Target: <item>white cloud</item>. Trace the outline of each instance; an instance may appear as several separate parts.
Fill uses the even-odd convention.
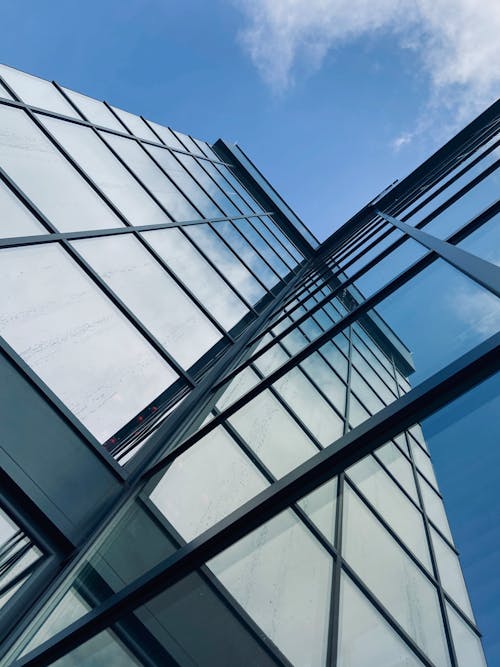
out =
[[[500,90],[500,2],[496,0],[233,0],[246,14],[248,22],[241,34],[242,43],[266,83],[277,93],[283,93],[292,86],[299,70],[312,72],[320,68],[328,51],[359,37],[385,32],[398,40],[401,47],[414,50],[429,83],[429,97],[424,104],[429,115],[438,107],[449,107],[456,123],[463,124],[495,99]],[[395,141],[395,148],[399,148],[412,139],[409,134]],[[428,123],[422,122],[420,130]]]

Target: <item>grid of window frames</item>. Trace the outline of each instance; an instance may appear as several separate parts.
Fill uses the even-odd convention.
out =
[[[5,87],[14,99],[6,108],[24,115],[80,175],[113,218],[102,228],[62,230],[18,178],[5,169],[5,189],[36,217],[41,231],[5,244],[7,253],[56,249],[52,256],[25,262],[41,284],[33,299],[46,318],[51,306],[41,301],[52,279],[38,276],[70,263],[79,277],[66,280],[63,308],[81,294],[85,296],[68,318],[78,327],[104,321],[113,339],[134,332],[148,352],[130,343],[126,357],[135,354],[139,373],[126,369],[125,383],[137,382],[154,365],[153,397],[146,410],[159,409],[151,421],[144,407],[134,413],[149,423],[138,429],[113,407],[110,433],[93,430],[74,405],[47,377],[50,355],[37,367],[38,342],[27,340],[19,349],[4,330],[4,338],[15,351],[37,348],[25,360],[110,453],[125,461],[141,444],[162,443],[158,457],[128,488],[117,511],[98,528],[88,549],[76,555],[39,603],[36,616],[7,656],[15,664],[195,664],[368,665],[485,665],[472,610],[424,435],[425,417],[498,370],[498,336],[488,324],[499,309],[498,258],[490,254],[498,235],[498,176],[495,152],[500,109],[494,106],[412,175],[363,210],[312,254],[293,245],[208,145],[45,82],[30,100],[4,75]],[[154,321],[170,307],[151,287],[162,282],[193,309],[182,323],[182,339],[162,334],[172,323],[170,317]],[[131,199],[130,176],[149,197],[150,214]],[[110,164],[123,166],[122,182],[110,183]],[[188,404],[190,417],[171,425],[168,415],[182,414]],[[414,322],[428,308],[429,325],[424,331]],[[136,138],[127,137],[111,123],[127,123]],[[210,375],[210,364],[220,364],[233,351],[230,361]],[[97,309],[97,295],[115,315]],[[199,390],[195,413],[188,394]],[[103,382],[90,367],[89,383]],[[186,345],[190,323],[197,338]],[[471,312],[485,320],[471,327]],[[21,313],[30,313],[35,305],[25,301]],[[134,387],[134,397],[147,395],[142,386]],[[44,103],[51,115],[33,110]],[[477,302],[486,306],[482,312],[470,310]],[[131,243],[118,254],[116,242]],[[142,210],[139,225],[133,206]],[[76,134],[90,132],[83,142]]]

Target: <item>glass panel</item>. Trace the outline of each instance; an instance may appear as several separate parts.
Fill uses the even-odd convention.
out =
[[[131,224],[137,225],[154,224],[171,222],[166,215],[120,163],[99,138],[94,131],[87,127],[73,124],[53,118],[45,117],[40,119],[44,124],[105,194],[122,212],[127,218]]]
[[[265,216],[261,219],[265,221],[265,223],[273,232],[279,239],[287,249],[291,256],[295,258],[299,262],[305,259],[303,255],[283,232],[277,224],[269,216]]]
[[[123,226],[120,221],[99,197],[35,125],[23,111],[1,105],[0,110],[0,158],[3,167],[9,175],[23,191],[60,231],[72,231]]]
[[[424,508],[428,517],[452,544],[453,540],[442,500],[432,488],[424,479],[421,475],[418,475]]]
[[[267,482],[232,438],[222,427],[217,427],[174,461],[150,495],[152,501],[186,541],[190,541],[253,497],[267,486]]]
[[[272,473],[278,478],[289,472],[304,461],[318,452],[317,448],[272,394],[269,390],[265,390],[232,416],[229,421]]]
[[[446,604],[447,611],[450,624],[453,641],[458,662],[458,667],[487,667],[480,638],[477,636],[452,608],[449,604]]]
[[[184,149],[197,155],[204,155],[200,149],[194,141],[187,135],[183,133],[176,130],[170,130],[180,141],[184,145]]]
[[[424,231],[444,239],[497,200],[500,189],[500,172],[498,168],[489,175],[424,227]],[[418,213],[415,219],[411,218],[411,223],[414,224],[424,218],[426,214],[437,207],[437,202],[433,201]],[[487,164],[481,164],[481,170],[486,168]],[[468,176],[467,183],[471,180],[473,176]]]
[[[457,245],[469,252],[478,256],[481,258],[494,264],[500,267],[500,214],[497,214],[482,226]]]
[[[355,369],[352,367],[351,374],[351,389],[355,392],[357,397],[368,411],[372,414],[374,414],[383,408],[384,404],[376,395]],[[372,378],[368,378],[369,381]]]
[[[498,620],[500,616],[500,579],[498,565],[499,543],[498,518],[500,514],[500,499],[498,477],[500,466],[500,453],[498,431],[498,416],[500,412],[500,374],[497,373],[422,422],[422,429],[425,435],[439,482],[454,539],[458,549],[465,579],[479,629],[483,634],[483,642],[488,664],[496,665],[500,658],[500,646],[498,640]]]
[[[327,446],[339,438],[343,433],[343,421],[333,410],[310,382],[298,368],[294,368],[277,381],[273,385],[278,392],[322,445]]]
[[[74,243],[75,247],[115,292],[149,329],[184,368],[188,368],[217,342],[222,337],[220,333],[138,240],[128,235],[84,240]]]
[[[321,356],[317,353],[313,353],[302,362],[300,366],[325,394],[332,404],[341,415],[345,415],[346,390],[346,386]]]
[[[168,265],[205,305],[219,322],[229,331],[234,326],[249,312],[243,303],[214,270],[202,257],[178,229],[164,229],[159,231],[148,232],[143,235]]]
[[[107,631],[103,631],[58,660],[52,663],[53,667],[96,667],[100,665],[131,667],[143,664],[133,656],[132,652],[127,649],[122,642],[117,639],[114,633]]]
[[[418,499],[412,467],[410,462],[405,458],[396,445],[390,442],[374,451],[376,456],[394,476],[397,480],[418,505]]]
[[[68,116],[79,118],[78,114],[64,98],[52,83],[46,80],[31,75],[21,71],[4,65],[0,65],[0,74],[22,101],[29,105],[56,112]]]
[[[268,244],[257,232],[252,225],[254,224],[254,219],[246,220],[240,219],[233,222],[240,231],[250,242],[274,270],[279,276],[283,277],[289,275],[289,269]]]
[[[245,215],[250,215],[255,212],[255,209],[250,206],[248,202],[248,196],[244,198],[241,194],[241,188],[234,188],[235,183],[234,178],[231,183],[222,176],[220,167],[222,165],[215,165],[207,160],[198,160],[199,163],[203,168],[219,186],[239,211]]]
[[[450,596],[473,621],[474,618],[458,557],[454,552],[431,526],[430,528],[432,541],[442,585],[445,590]]]
[[[121,121],[124,122],[129,131],[137,137],[142,139],[146,139],[158,143],[161,143],[157,136],[153,133],[140,116],[134,114],[116,107],[112,107],[114,112],[118,115]],[[125,131],[123,127],[121,131]]]
[[[152,127],[166,145],[167,146],[184,151],[187,149],[181,144],[177,138],[169,128],[148,120],[148,124]]]
[[[239,603],[293,664],[312,667],[324,665],[326,657],[331,589],[332,558],[298,519],[292,511],[288,510],[279,515],[208,562],[210,568]]]
[[[408,239],[400,246],[393,251],[364,274],[356,280],[356,286],[361,292],[366,297],[370,296],[387,283],[405,270],[428,252],[427,248],[412,239]]]
[[[67,88],[62,88],[68,96],[87,120],[94,124],[124,132],[124,129],[120,122],[116,119],[103,102]]]
[[[436,590],[420,570],[396,543],[352,490],[344,486],[344,532],[343,547],[346,560],[385,607],[436,665],[450,665],[437,593]]]
[[[418,559],[431,571],[432,567],[427,542],[422,515],[415,507],[402,493],[378,463],[372,456],[368,456],[347,470],[350,479],[355,483],[357,487]]]
[[[174,220],[184,221],[198,219],[199,215],[183,195],[170,181],[156,165],[146,152],[136,141],[115,135],[103,133],[105,139],[165,208]]]
[[[434,487],[437,490],[438,486],[431,460],[427,454],[418,446],[410,435],[409,440],[412,453],[415,464],[419,470]]]
[[[269,374],[284,363],[289,359],[289,356],[278,342],[271,347],[268,351],[264,353],[253,362],[253,365],[265,376],[269,375]],[[263,346],[274,340],[270,334],[266,334],[260,341],[255,351],[259,350]]]
[[[227,386],[224,390],[224,392],[217,402],[216,404],[216,408],[221,411],[234,402],[259,382],[259,377],[252,368],[248,367],[236,375],[236,376]]]
[[[2,250],[0,290],[2,303],[3,318],[0,322],[0,331],[6,340],[101,442],[105,441],[176,380],[177,376],[172,370],[104,296],[95,285],[56,244]]]
[[[199,163],[194,157],[184,154],[179,153],[177,156],[178,159],[195,179],[197,182],[218,206],[221,212],[218,217],[224,216],[233,217],[242,214],[229,199],[226,195],[202,168]]]
[[[366,667],[370,665],[377,665],[391,667],[416,667],[422,664],[409,648],[371,604],[347,575],[343,571],[341,577],[338,658],[338,667]]]
[[[0,238],[35,235],[49,233],[28,210],[21,202],[21,200],[0,180],[0,209],[2,212],[0,219]]]
[[[213,223],[214,227],[228,243],[242,260],[258,277],[266,286],[269,290],[279,282],[279,277],[270,269],[234,226],[227,221]]]
[[[334,478],[314,491],[310,494],[299,501],[298,504],[306,513],[313,522],[333,546],[334,540],[336,517],[337,495],[337,478]]]
[[[500,323],[500,300],[456,270],[442,260],[437,260],[376,307],[376,311],[398,335],[406,347],[411,350],[416,370],[409,378],[413,386],[480,343],[496,332]],[[425,312],[425,326],[416,325],[417,319]]]
[[[207,224],[199,224],[185,226],[185,231],[212,261],[231,283],[234,287],[249,303],[253,305],[265,296],[266,292],[238,258],[222,241]]]
[[[222,217],[220,209],[211,201],[187,171],[183,167],[169,150],[155,146],[144,144],[147,150],[176,184],[189,200],[198,210],[201,214],[201,217],[209,219]],[[199,218],[200,214],[193,217]]]

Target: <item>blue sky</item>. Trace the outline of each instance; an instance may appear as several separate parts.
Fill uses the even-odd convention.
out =
[[[322,239],[395,179],[403,177],[496,96],[500,77],[496,64],[500,59],[500,5],[486,0],[475,10],[476,22],[470,21],[471,0],[437,0],[431,5],[425,0],[353,0],[349,3],[315,0],[191,0],[183,3],[164,0],[116,0],[75,2],[22,0],[3,5],[4,27],[0,60],[52,80],[210,141],[220,137],[239,142],[312,230]],[[446,24],[439,20],[446,13]]]
[[[85,2],[19,0],[2,5],[3,26],[0,61],[38,75],[209,141],[222,137],[239,143],[304,221],[322,239],[394,180],[407,174],[500,93],[500,3],[496,0],[363,0],[211,0],[187,0],[183,3],[164,0],[89,0]],[[493,579],[500,549],[492,511],[500,512],[495,474],[500,464],[490,432],[479,431],[484,415],[496,416],[490,404],[453,428],[443,429],[439,416],[428,421],[429,433],[441,431],[431,439],[438,474],[476,607],[479,624],[483,623],[492,664],[500,664],[500,648],[494,640],[494,624],[498,624],[498,579]],[[471,469],[487,481],[478,486],[466,476]],[[456,403],[456,415],[471,411],[466,402]],[[448,452],[453,445],[458,455],[450,468]],[[468,444],[474,439],[474,457]]]

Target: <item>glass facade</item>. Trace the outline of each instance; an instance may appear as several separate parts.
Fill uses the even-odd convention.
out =
[[[0,268],[1,418],[5,426],[0,517],[0,665],[273,665],[367,667],[374,665],[472,667],[486,665],[479,632],[427,442],[428,419],[498,371],[500,271],[494,250],[500,211],[497,149],[500,103],[492,106],[409,176],[371,202],[321,244],[240,149],[220,139],[212,145],[68,89],[4,66],[0,67]]]

